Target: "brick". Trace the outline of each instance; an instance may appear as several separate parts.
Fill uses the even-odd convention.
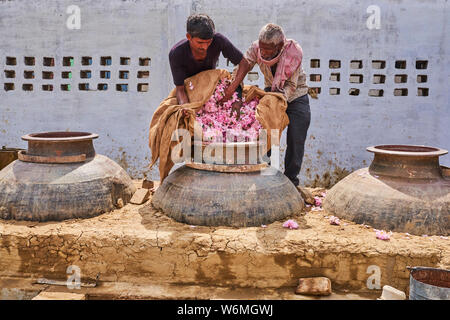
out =
[[[147,189],[151,189],[155,186],[154,181],[148,180],[144,179],[146,180],[143,180],[142,184],[142,188]]]
[[[404,292],[390,286],[386,285],[382,287],[384,288],[383,289],[382,294],[380,298],[377,299],[379,300],[406,300],[406,295]]]
[[[327,296],[332,293],[331,286],[331,282],[329,278],[323,277],[314,277],[310,278],[300,278],[299,283],[295,291],[296,294],[306,295]]]
[[[149,189],[139,188],[133,195],[133,196],[130,201],[133,204],[137,204],[139,205],[144,203],[149,199],[150,193]]]
[[[84,294],[73,293],[65,292],[41,292],[31,300],[86,300],[86,295]]]
[[[305,188],[298,186],[297,185],[297,189],[300,193],[305,202],[312,205],[315,201],[314,197],[310,191]]]

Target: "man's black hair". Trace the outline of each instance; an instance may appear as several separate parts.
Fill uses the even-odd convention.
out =
[[[189,16],[187,20],[187,31],[193,38],[196,37],[204,40],[208,40],[213,38],[215,32],[215,28],[214,24],[212,20],[208,15],[204,14],[194,14]]]

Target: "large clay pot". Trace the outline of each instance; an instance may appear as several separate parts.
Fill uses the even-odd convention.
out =
[[[324,209],[336,216],[353,221],[360,224],[368,224],[375,228],[400,232],[406,232],[417,235],[448,235],[450,231],[450,179],[443,176],[439,161],[439,156],[446,154],[447,150],[422,146],[394,145],[384,145],[366,148],[369,152],[373,152],[375,155],[370,167],[357,170],[342,180],[329,190],[323,204]]]
[[[136,189],[130,177],[118,164],[105,156],[96,154],[92,142],[99,135],[80,132],[52,132],[26,135],[21,138],[28,141],[28,150],[19,152],[19,159],[11,163],[0,172],[0,218],[6,219],[42,221],[55,221],[73,218],[88,218],[114,209],[119,199],[125,204],[129,201]]]
[[[190,163],[179,168],[173,172],[165,179],[152,198],[153,205],[177,221],[194,225],[247,227],[252,226],[259,226],[283,219],[293,214],[303,212],[304,202],[296,188],[286,176],[279,171],[264,164],[248,165],[222,165],[199,163]]]

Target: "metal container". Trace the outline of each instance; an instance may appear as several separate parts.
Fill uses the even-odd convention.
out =
[[[227,143],[228,150],[234,151],[243,146],[242,161],[246,164],[235,164],[241,162],[232,157],[227,158],[226,164],[194,162],[188,163],[174,171],[165,179],[152,198],[153,206],[161,210],[167,215],[180,222],[196,225],[245,227],[252,226],[259,226],[283,219],[291,215],[302,212],[304,205],[304,201],[296,188],[284,174],[264,163],[253,164],[249,160],[249,156],[256,145],[250,143],[233,145],[237,143]],[[217,150],[221,151],[223,146],[219,145]],[[200,143],[197,147],[201,147]]]
[[[410,271],[410,279],[409,300],[450,300],[450,270],[439,269],[427,267],[407,267]]]
[[[362,224],[368,224],[375,228],[400,232],[406,232],[417,235],[448,235],[450,231],[450,179],[443,177],[443,171],[439,164],[439,156],[446,154],[448,150],[423,146],[399,145],[381,145],[367,148],[368,152],[374,152],[374,158],[369,168],[359,169],[342,180],[329,190],[323,204],[324,209],[336,216]]]
[[[131,179],[119,165],[105,156],[96,154],[93,145],[93,140],[99,135],[83,132],[49,132],[24,135],[22,139],[28,141],[28,150],[18,152],[18,159],[0,171],[0,218],[7,219],[41,221],[58,221],[73,218],[89,218],[113,210],[121,198],[124,203],[128,203],[136,189]]]
[[[15,160],[18,159],[18,153],[19,151],[23,151],[25,149],[15,148],[6,148],[4,145],[0,150],[0,170],[1,170],[9,164]]]

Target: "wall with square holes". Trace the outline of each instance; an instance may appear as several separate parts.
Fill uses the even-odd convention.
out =
[[[243,52],[257,38],[260,29],[266,22],[275,22],[283,27],[288,38],[295,38],[304,50],[303,66],[308,78],[308,85],[318,92],[318,100],[310,99],[312,118],[300,177],[303,184],[330,186],[347,173],[370,164],[372,157],[364,148],[379,144],[420,144],[450,149],[450,109],[448,83],[449,78],[450,28],[445,18],[450,14],[446,0],[425,1],[413,0],[406,2],[390,0],[337,2],[329,0],[311,2],[290,0],[261,0],[257,6],[248,1],[191,0],[131,1],[108,0],[90,1],[56,1],[14,0],[0,2],[0,68],[0,144],[10,147],[25,147],[19,136],[30,132],[57,130],[79,130],[100,133],[100,138],[95,143],[97,151],[114,159],[136,178],[147,174],[152,178],[158,178],[157,170],[149,171],[148,126],[155,109],[173,87],[167,56],[169,50],[176,42],[185,37],[185,20],[190,13],[206,11],[214,20],[217,31],[224,34]],[[81,8],[81,30],[68,30],[65,25],[67,19],[66,8],[73,3]],[[366,25],[369,5],[377,5],[380,9],[380,29],[369,30]],[[257,65],[244,81],[248,84],[263,86],[263,78]],[[221,56],[218,67],[232,70],[233,66]],[[450,166],[449,155],[441,157],[441,164]],[[282,137],[282,157],[285,149],[285,131]]]

